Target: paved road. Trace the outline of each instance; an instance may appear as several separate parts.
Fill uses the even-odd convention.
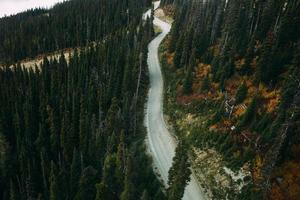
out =
[[[150,76],[150,87],[149,91],[145,117],[145,124],[147,128],[147,143],[148,149],[153,158],[153,164],[157,173],[160,175],[166,187],[167,186],[168,176],[168,172],[172,164],[172,159],[175,154],[175,149],[177,144],[175,139],[171,135],[168,130],[164,120],[163,113],[163,80],[158,57],[158,48],[161,42],[168,33],[169,33],[171,26],[165,22],[155,17],[153,23],[161,28],[162,32],[156,38],[152,40],[148,47],[148,64]],[[205,196],[197,182],[193,173],[191,179],[191,180],[186,188],[183,200],[206,200]]]

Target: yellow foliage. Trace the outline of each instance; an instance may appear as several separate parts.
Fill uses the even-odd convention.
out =
[[[226,127],[230,127],[232,123],[230,120],[226,119],[223,120],[223,125]]]
[[[211,65],[206,64],[202,63],[199,63],[196,70],[196,78],[201,78],[201,79],[207,76],[208,75],[209,75],[211,69]]]
[[[272,99],[268,102],[267,107],[267,112],[269,113],[273,112],[273,110],[277,107],[280,102],[279,98],[275,98],[277,99]]]
[[[261,170],[263,163],[263,158],[258,154],[257,154],[254,161],[253,176],[253,178],[255,182],[260,180],[261,178]]]
[[[239,149],[238,151],[234,152],[233,155],[235,158],[239,158],[241,153]]]
[[[211,46],[209,49],[209,51],[211,51],[213,53],[214,57],[218,56],[219,54],[219,49],[220,49],[218,45],[213,45],[215,46]]]
[[[243,58],[241,59],[240,59],[236,61],[235,62],[235,66],[237,69],[241,69],[241,68],[245,63],[245,59]]]
[[[251,66],[252,68],[256,68],[259,57],[257,55],[252,61]]]

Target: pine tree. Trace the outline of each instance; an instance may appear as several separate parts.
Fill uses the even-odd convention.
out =
[[[117,151],[117,165],[119,168],[119,170],[121,173],[125,171],[125,165],[126,159],[125,154],[126,156],[125,140],[125,136],[124,131],[122,131],[120,136],[120,140]]]
[[[196,63],[195,52],[194,50],[190,58],[189,65],[185,78],[183,84],[183,88],[184,94],[190,94],[192,92],[193,80],[193,71]]]
[[[98,184],[96,184],[96,188],[97,192],[96,191],[96,196],[95,200],[104,200],[109,199],[113,200],[114,198],[114,197],[108,187],[102,182]]]
[[[256,113],[257,101],[257,97],[254,97],[251,102],[245,113],[242,116],[242,118],[238,125],[240,127],[245,126],[247,124],[252,124],[250,123],[254,120]]]
[[[185,66],[185,70],[187,70],[187,66],[191,65],[193,63],[190,63],[191,59],[194,60],[195,60],[195,49],[192,50],[192,54],[191,57],[193,57],[194,58],[190,58],[190,54],[191,47],[193,36],[193,28],[191,28],[184,36],[183,46],[181,58],[180,64],[181,66]]]
[[[126,168],[124,184],[124,189],[120,197],[121,200],[127,200],[136,199],[136,190],[133,183],[133,167],[132,160],[131,156],[129,156],[126,163]]]
[[[119,191],[120,185],[122,184],[117,177],[118,172],[119,168],[118,170],[116,155],[114,154],[110,155],[107,155],[103,166],[103,183],[112,191]]]
[[[176,68],[180,68],[182,67],[181,62],[182,53],[183,49],[183,43],[184,39],[182,35],[179,38],[178,42],[177,40],[176,48],[174,56],[174,65]]]
[[[141,200],[150,200],[149,194],[148,194],[147,190],[144,190],[140,199]]]
[[[76,194],[77,189],[78,191],[78,186],[81,173],[81,167],[80,155],[77,149],[75,148],[74,147],[72,163],[71,165],[70,178],[70,195],[73,199]]]
[[[272,50],[274,39],[274,37],[272,33],[269,33],[267,39],[264,43],[262,49],[261,57],[260,58],[257,67],[256,76],[257,80],[267,84],[273,79],[272,74]]]
[[[175,156],[173,159],[173,163],[172,166],[169,171],[169,175],[168,184],[169,186],[167,190],[167,196],[168,200],[179,200],[183,198],[185,188],[187,184],[190,180],[191,171],[190,168],[190,164],[188,158],[188,153],[187,148],[184,143],[180,141],[176,149]]]
[[[205,76],[202,82],[201,87],[201,91],[205,92],[209,91],[210,87],[210,83],[209,78],[208,76]]]
[[[17,194],[15,186],[12,180],[10,180],[10,191],[9,200],[15,200],[19,199]]]
[[[239,86],[239,89],[238,87],[237,92],[235,98],[235,104],[239,104],[243,102],[245,99],[247,95],[247,87],[244,81],[243,84]]]
[[[56,170],[57,170],[55,165],[52,160],[51,165],[50,181],[49,179],[50,185],[50,198],[48,199],[53,200],[59,200],[59,187],[56,172],[57,174]]]
[[[0,119],[0,167],[1,177],[4,177],[8,175],[7,173],[6,175],[6,168],[8,167],[6,162],[9,158],[8,157],[8,143],[6,138],[3,133],[1,118]]]
[[[50,139],[52,155],[55,159],[56,158],[58,157],[60,144],[59,138],[59,134],[57,129],[57,125],[55,119],[55,114],[53,109],[49,106],[47,108],[48,116],[49,116],[47,120],[48,125],[50,129]]]
[[[87,114],[85,98],[84,96],[81,96],[80,110],[79,129],[79,148],[82,152],[86,153],[87,148],[86,139],[88,136],[88,127]]]
[[[96,187],[95,189],[97,171],[91,166],[89,166],[85,168],[82,173],[79,184],[79,189],[75,199],[81,200],[82,199],[93,200],[95,199]]]
[[[119,114],[120,109],[118,105],[118,102],[116,98],[113,98],[112,101],[110,108],[109,108],[105,122],[106,128],[112,132],[115,130],[116,131],[118,131],[118,127],[120,127]]]

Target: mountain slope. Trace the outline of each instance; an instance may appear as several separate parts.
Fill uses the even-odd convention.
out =
[[[151,161],[146,154],[144,142],[146,132],[142,124],[145,99],[148,86],[147,55],[147,45],[153,36],[153,26],[149,19],[142,21],[142,15],[147,6],[144,2],[127,1],[129,5],[123,5],[124,1],[109,1],[95,9],[103,10],[106,4],[129,9],[133,16],[126,24],[119,22],[116,16],[116,22],[121,23],[121,27],[117,24],[110,24],[113,32],[102,32],[105,39],[82,47],[81,50],[74,49],[72,55],[67,59],[62,52],[59,56],[49,59],[45,56],[39,67],[24,69],[19,63],[12,67],[0,67],[0,199],[78,199],[97,200],[166,199],[161,190],[161,185],[151,169]],[[64,15],[64,12],[77,13],[82,11],[80,7],[72,7],[68,2],[48,11],[31,11],[2,20],[15,22],[9,26],[22,28],[22,24],[29,30],[39,25],[41,16],[29,17],[35,12],[58,12],[57,16]],[[28,45],[37,39],[49,36],[43,31],[28,36]],[[14,38],[8,45],[18,52],[23,51],[22,45],[18,46],[18,39]],[[115,14],[115,8],[105,8],[110,17]],[[84,1],[87,8],[94,5],[95,1]],[[49,51],[41,45],[41,53]],[[68,24],[68,20],[60,19],[62,24]],[[34,45],[27,48],[26,53],[30,53],[29,49],[34,48]],[[79,0],[73,0],[74,4],[83,2]],[[87,10],[83,10],[82,15],[88,15]],[[0,29],[5,30],[6,26],[1,24]],[[65,45],[58,41],[58,47]],[[23,24],[32,24],[36,26],[31,27]],[[102,22],[108,23],[112,22],[107,19]],[[4,40],[13,38],[5,36]],[[80,39],[85,40],[84,34]],[[4,54],[11,55],[8,51]]]
[[[234,0],[228,1],[219,0],[207,1],[167,1],[161,1],[169,13],[175,12],[175,19],[170,35],[163,44],[161,51],[161,60],[166,81],[166,111],[177,134],[181,139],[187,141],[189,147],[193,147],[194,155],[194,166],[199,172],[198,176],[216,199],[232,198],[247,199],[295,199],[299,196],[298,169],[299,160],[297,156],[299,149],[299,99],[298,95],[299,87],[299,44],[300,26],[299,1],[238,1]]]

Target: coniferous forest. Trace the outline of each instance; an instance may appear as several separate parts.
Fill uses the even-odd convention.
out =
[[[143,13],[152,7],[153,0],[68,0],[48,9],[37,8],[14,15],[0,18],[0,200],[154,200],[181,200],[193,172],[208,199],[227,200],[300,200],[300,111],[300,0],[161,0],[160,8],[150,13],[173,24],[171,30],[160,46],[159,57],[164,78],[164,119],[178,140],[172,167],[169,171],[168,187],[164,189],[160,175],[155,175],[145,142],[147,131],[143,124],[146,98],[149,87],[149,75],[147,63],[148,44],[160,30],[152,24],[153,17],[143,19]],[[43,57],[42,63],[31,67],[25,67],[23,62]]]
[[[154,35],[151,20],[142,21],[142,13],[151,6],[149,1],[74,0],[62,3],[49,10],[32,10],[10,17],[0,18],[0,61],[7,64],[43,53],[66,48],[77,47],[68,60],[62,52],[58,59],[45,57],[41,65],[25,70],[19,62],[12,67],[1,67],[0,72],[0,191],[0,199],[48,199],[52,200],[73,199],[97,200],[120,199],[124,200],[141,199],[163,199],[165,195],[161,192],[160,184],[152,170],[151,161],[145,153],[144,138],[146,134],[142,124],[144,103],[148,85],[148,80],[146,59],[147,55],[147,45]]]
[[[5,17],[0,20],[0,25],[1,29],[0,36],[0,61],[3,63],[12,63],[22,59],[35,56],[39,54],[76,46],[81,47],[86,45],[92,42],[101,40],[110,33],[118,31],[131,23],[135,24],[139,22],[139,17],[145,7],[151,5],[149,0],[140,1],[136,0],[132,1],[122,1],[114,0],[110,1],[104,0],[88,0],[88,2],[83,0],[73,0],[55,5],[51,10],[40,9],[36,9],[9,17]]]
[[[225,183],[217,180],[216,175],[220,171],[210,171],[211,165],[207,165],[207,170],[201,174],[207,175],[206,181],[215,199],[271,199],[295,200],[300,198],[299,170],[300,120],[299,109],[300,95],[300,0],[268,0],[264,1],[250,0],[201,0],[197,1],[189,0],[162,0],[163,10],[174,19],[171,31],[161,48],[161,59],[166,81],[166,109],[178,136],[185,140],[189,147],[195,147],[200,155],[218,155],[222,160],[221,166],[226,166],[236,171],[247,168],[249,175],[243,179],[238,181],[232,180],[232,185],[244,185],[243,189],[233,189]],[[202,166],[210,162],[216,166],[221,162],[211,159],[203,160],[198,164]],[[216,177],[209,182],[209,176]],[[224,173],[220,172],[220,176],[225,178]]]

